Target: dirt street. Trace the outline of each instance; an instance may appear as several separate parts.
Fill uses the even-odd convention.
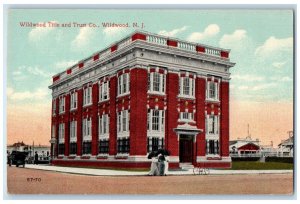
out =
[[[13,194],[195,194],[274,194],[293,194],[293,174],[271,174],[249,175],[219,175],[197,176],[192,175],[188,176],[170,176],[162,177],[140,176],[90,176],[70,174],[13,167],[7,167],[7,173],[8,177],[7,182],[8,193]]]

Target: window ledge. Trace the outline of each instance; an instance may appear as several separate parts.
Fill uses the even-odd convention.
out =
[[[124,158],[122,159],[127,158],[128,158],[129,154],[130,153],[117,153],[115,157],[116,158],[122,158],[120,159]]]
[[[180,119],[178,119],[178,122],[193,123],[196,123],[196,121],[194,120]]]
[[[117,133],[117,138],[128,138],[129,136],[129,131],[125,132],[121,132]]]
[[[183,95],[178,95],[178,98],[190,99],[195,100],[195,96]]]
[[[147,94],[152,95],[157,95],[164,96],[167,95],[163,92],[149,91],[148,90]]]
[[[77,107],[73,107],[75,108],[71,108],[70,111],[78,110],[77,109]]]
[[[98,135],[99,140],[104,139],[109,139],[109,134],[106,134],[102,135]]]
[[[92,140],[92,136],[83,136],[83,141],[86,142],[90,142]]]
[[[88,107],[92,105],[92,103],[87,104],[83,105],[83,109],[84,108]]]
[[[206,98],[206,102],[220,103],[220,100],[218,99],[214,99]]]
[[[65,142],[64,137],[63,139],[59,139],[59,144],[64,144]]]
[[[102,103],[106,102],[110,100],[110,98],[103,100],[99,100],[98,103]]]
[[[125,96],[130,95],[130,92],[125,92],[127,93],[120,94],[116,97],[119,98]]]
[[[65,111],[61,111],[63,112],[59,112],[59,115],[61,115],[65,113]]]

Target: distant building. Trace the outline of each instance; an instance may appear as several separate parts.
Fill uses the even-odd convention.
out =
[[[50,146],[44,145],[27,145],[22,141],[23,142],[19,142],[12,144],[14,145],[7,145],[7,151],[10,153],[12,153],[12,151],[24,151],[29,152],[28,155],[30,157],[34,157],[36,151],[39,156],[39,160],[49,160],[50,158]]]
[[[275,148],[273,145],[273,143],[272,140],[270,145],[262,145],[260,146],[261,150],[261,153],[266,157],[274,157],[278,156],[278,148]]]
[[[231,158],[232,157],[251,157],[260,156],[261,151],[260,150],[259,140],[258,139],[254,140],[250,137],[252,136],[248,136],[245,138],[239,138],[235,140],[230,141],[229,148]]]
[[[285,156],[289,157],[293,157],[293,151],[294,147],[293,143],[294,139],[294,136],[289,135],[291,136],[287,139],[282,141],[278,146],[278,156],[281,157],[285,157]]]

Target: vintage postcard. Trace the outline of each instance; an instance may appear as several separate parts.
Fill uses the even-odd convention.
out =
[[[256,9],[157,9],[53,9],[47,8],[35,9],[7,8],[7,64],[6,68],[7,78],[6,92],[7,104],[6,166],[7,198],[24,194],[45,195],[85,194],[90,195],[199,195],[280,195],[288,198],[294,195],[294,137],[293,133],[294,75],[294,8]]]

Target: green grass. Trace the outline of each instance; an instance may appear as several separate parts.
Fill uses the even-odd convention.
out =
[[[265,162],[265,163],[254,161],[233,161],[232,164],[232,168],[228,170],[292,170],[294,165],[291,163],[273,162]]]

